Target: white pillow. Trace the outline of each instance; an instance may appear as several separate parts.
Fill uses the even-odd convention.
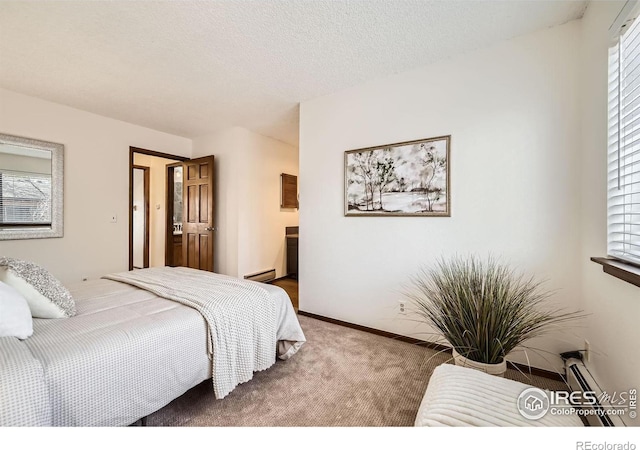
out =
[[[0,280],[16,289],[27,301],[33,318],[66,318],[76,315],[75,303],[70,293],[63,284],[46,270],[34,263],[13,258],[0,257]]]
[[[12,287],[0,281],[0,337],[16,337],[20,339],[25,339],[33,334],[33,323],[30,309],[26,299]]]

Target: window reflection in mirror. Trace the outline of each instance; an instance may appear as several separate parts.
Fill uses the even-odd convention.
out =
[[[63,236],[63,157],[64,145],[15,136],[0,134],[0,240],[57,237]]]
[[[0,144],[0,222],[3,226],[40,225],[51,226],[51,206],[52,194],[51,177],[52,173],[51,158],[51,151],[6,144]]]

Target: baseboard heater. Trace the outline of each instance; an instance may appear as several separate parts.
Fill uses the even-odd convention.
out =
[[[565,364],[567,382],[572,392],[594,393],[597,399],[594,404],[588,405],[583,404],[578,407],[585,409],[591,409],[594,411],[586,411],[581,417],[586,426],[603,426],[607,427],[618,426],[626,426],[622,419],[618,416],[607,414],[606,410],[611,408],[611,404],[604,401],[605,396],[583,361],[583,356],[581,352],[576,351],[561,354]]]
[[[275,279],[276,275],[275,269],[271,269],[264,271],[247,275],[244,276],[244,279],[261,282],[267,282]]]

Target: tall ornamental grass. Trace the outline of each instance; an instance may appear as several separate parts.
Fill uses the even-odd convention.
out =
[[[549,304],[550,292],[543,290],[540,283],[516,273],[510,268],[490,257],[486,262],[474,256],[464,258],[457,256],[448,260],[440,259],[432,269],[424,269],[410,280],[413,288],[407,295],[414,305],[414,311],[425,321],[433,327],[462,355],[474,361],[492,364],[499,363],[513,350],[529,339],[542,335],[557,326],[581,317],[580,312],[565,312]]]

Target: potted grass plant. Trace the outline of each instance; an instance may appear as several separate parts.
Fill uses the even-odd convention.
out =
[[[581,317],[580,312],[565,312],[550,305],[550,292],[542,289],[541,283],[517,273],[509,267],[491,258],[482,260],[476,256],[464,257],[457,256],[448,260],[440,259],[433,268],[423,270],[411,279],[412,288],[407,294],[413,305],[413,311],[422,320],[434,328],[452,347],[455,364],[471,367],[494,375],[503,376],[506,370],[506,356],[529,339],[543,335],[557,326]]]

